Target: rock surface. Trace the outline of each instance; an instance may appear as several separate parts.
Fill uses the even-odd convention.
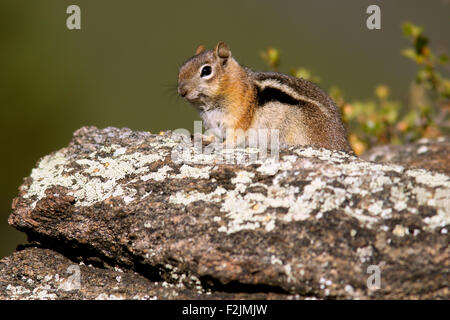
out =
[[[436,139],[422,139],[415,143],[403,145],[391,145],[375,147],[371,149],[362,155],[362,158],[366,160],[385,163],[396,163],[411,168],[422,168],[450,175],[450,138],[443,137]]]
[[[166,299],[241,299],[284,298],[288,296],[277,294],[258,294],[220,293],[204,290],[199,283],[194,287],[188,288],[181,281],[169,283],[165,281],[155,282],[150,280],[135,272],[124,270],[117,267],[109,269],[95,267],[90,264],[86,265],[82,262],[75,263],[63,255],[48,249],[32,247],[16,252],[11,256],[0,260],[0,299],[45,300],[51,299],[90,300],[127,300],[136,299],[143,300]]]
[[[450,224],[450,179],[447,175],[422,169],[407,169],[399,165],[371,163],[343,153],[309,148],[281,150],[278,162],[263,156],[250,149],[234,149],[211,155],[198,153],[196,147],[169,133],[157,135],[125,129],[85,127],[77,131],[69,146],[43,158],[20,188],[20,194],[14,201],[9,223],[29,235],[29,240],[61,253],[75,261],[95,261],[99,276],[114,280],[111,268],[125,269],[130,282],[143,284],[124,294],[125,298],[140,297],[175,298],[169,292],[159,291],[161,282],[180,288],[176,298],[264,297],[269,298],[397,298],[448,299],[450,271],[449,230]],[[18,298],[17,287],[25,284],[11,284],[16,290],[7,290],[7,282],[20,268],[20,263],[28,265],[38,264],[54,252],[41,249],[25,249],[0,262],[3,276],[0,289],[3,297]],[[104,291],[96,289],[96,280],[91,280],[75,298],[97,298]],[[60,262],[46,266],[60,274],[70,262],[65,257],[56,255]],[[116,294],[106,285],[104,298]],[[34,298],[31,284],[28,293],[21,297]],[[379,274],[379,289],[374,281]],[[236,163],[223,163],[225,158]]]

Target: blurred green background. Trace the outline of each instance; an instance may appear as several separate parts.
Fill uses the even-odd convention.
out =
[[[179,128],[193,129],[193,120],[198,119],[196,111],[176,96],[177,68],[193,54],[199,43],[212,48],[219,40],[226,41],[239,62],[256,70],[268,70],[258,53],[271,45],[281,50],[284,67],[304,66],[321,77],[320,86],[326,90],[333,85],[338,85],[349,99],[362,99],[373,94],[373,88],[381,82],[390,86],[394,99],[407,100],[409,81],[414,78],[416,67],[399,54],[409,44],[401,35],[401,23],[408,20],[423,26],[436,51],[450,51],[450,1],[399,0],[395,1],[335,0],[276,1],[262,0],[232,1],[165,1],[59,0],[1,0],[0,5],[0,116],[2,153],[0,159],[1,176],[0,209],[0,257],[10,254],[26,237],[7,225],[12,200],[16,195],[24,177],[28,176],[39,158],[68,144],[74,130],[85,125],[126,127],[154,132]],[[371,30],[366,29],[366,8],[371,4],[378,4],[381,8],[382,30]],[[67,30],[66,25],[66,7],[75,3],[81,7],[81,30]]]

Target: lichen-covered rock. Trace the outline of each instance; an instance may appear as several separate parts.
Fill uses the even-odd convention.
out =
[[[422,168],[450,175],[450,137],[441,137],[436,139],[422,139],[415,143],[400,145],[390,145],[375,147],[369,150],[361,156],[362,158],[369,161],[373,161],[385,163],[395,163],[410,168]]]
[[[197,285],[188,289],[183,283],[183,279],[179,278],[170,283],[164,281],[154,282],[137,273],[118,268],[106,269],[95,267],[90,264],[86,265],[82,262],[75,263],[62,255],[51,250],[31,247],[16,252],[11,256],[0,260],[0,300],[10,299],[33,300],[77,299],[90,300],[137,300],[172,299],[256,299],[267,298],[265,294],[218,293],[203,289],[196,278]],[[287,298],[287,295],[271,294],[268,298]]]
[[[310,148],[281,150],[278,162],[269,157],[263,158],[253,149],[225,150],[218,154],[197,154],[197,147],[180,142],[180,137],[169,134],[157,135],[125,129],[107,128],[103,130],[91,127],[78,130],[69,146],[43,158],[21,187],[19,195],[14,201],[9,223],[28,234],[30,239],[68,255],[97,259],[108,265],[134,270],[152,281],[174,283],[182,276],[187,287],[199,285],[189,279],[199,279],[202,289],[214,292],[261,292],[321,298],[449,298],[450,258],[448,230],[450,226],[450,179],[447,175],[420,169],[406,169],[402,166],[372,163],[344,153]]]

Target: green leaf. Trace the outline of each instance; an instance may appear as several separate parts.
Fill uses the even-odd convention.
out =
[[[388,87],[385,85],[378,85],[375,89],[375,95],[379,98],[377,99],[383,100],[387,99],[389,96],[390,91]]]
[[[449,61],[449,57],[445,54],[443,54],[439,56],[439,60],[441,64],[445,64]]]
[[[429,41],[427,37],[420,35],[418,37],[417,35],[414,45],[415,49],[417,54],[423,54],[423,49],[428,45]]]
[[[410,22],[406,22],[405,23],[404,22],[402,26],[403,34],[407,37],[408,37],[412,35],[412,24]]]
[[[428,77],[428,73],[426,69],[420,69],[417,73],[417,81],[420,82],[425,81]]]
[[[277,49],[270,47],[264,51],[260,53],[260,55],[265,62],[266,62],[269,67],[273,69],[277,69],[279,65],[280,61],[280,51]]]
[[[405,22],[402,27],[404,35],[408,37],[410,36],[417,37],[422,33],[423,29],[424,28],[415,25],[409,22]]]
[[[414,49],[410,48],[406,49],[405,49],[401,51],[401,54],[404,56],[413,60],[416,60],[416,51]]]
[[[392,124],[396,123],[396,122],[398,118],[398,112],[397,108],[398,106],[394,104],[389,104],[389,106],[388,111],[386,115],[386,120],[387,118],[388,123]]]

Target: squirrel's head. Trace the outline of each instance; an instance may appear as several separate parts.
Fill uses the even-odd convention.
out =
[[[214,50],[206,50],[202,44],[197,49],[194,56],[185,62],[180,68],[178,78],[178,93],[195,106],[210,109],[220,106],[220,102],[223,97],[222,93],[224,84],[230,79],[231,70],[239,64],[232,58],[230,48],[223,42],[219,42],[216,46]]]

